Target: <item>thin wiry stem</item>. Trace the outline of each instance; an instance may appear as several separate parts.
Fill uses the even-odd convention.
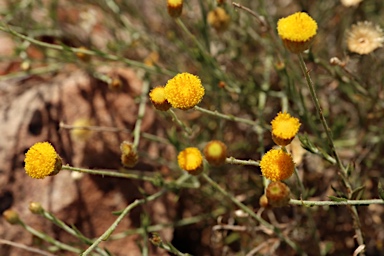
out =
[[[289,203],[293,205],[312,206],[323,206],[342,205],[361,205],[380,204],[384,204],[384,200],[380,199],[357,200],[351,200],[331,201],[315,201],[301,200],[291,199]]]
[[[285,242],[294,249],[297,253],[302,254],[302,251],[300,247],[294,243],[291,239],[287,237],[282,234],[281,230],[271,224],[262,218],[258,215],[251,209],[242,203],[234,196],[224,189],[218,184],[210,178],[207,174],[204,173],[200,175],[210,184],[210,185],[221,193],[228,198],[235,204],[245,212],[248,214],[262,225],[267,228],[274,232],[281,240]]]
[[[52,44],[43,42],[27,36],[19,33],[6,25],[4,26],[0,26],[0,30],[9,33],[14,36],[18,37],[22,39],[43,47],[60,51],[64,51],[76,53],[81,53],[93,56],[97,56],[113,61],[119,61],[134,67],[142,69],[148,72],[154,73],[158,74],[159,73],[166,75],[173,76],[177,73],[166,69],[155,66],[150,66],[140,62],[125,58],[99,51],[94,51],[87,49],[78,48],[61,45]]]
[[[324,116],[312,81],[309,74],[309,70],[308,70],[301,53],[298,54],[299,59],[299,63],[306,80],[310,93],[318,114],[323,127],[326,133],[329,145],[333,155],[336,160],[338,166],[341,171],[339,173],[344,184],[347,189],[349,197],[352,195],[352,187],[348,179],[347,169],[344,166],[340,159],[338,154],[333,140],[331,131],[328,125]],[[350,205],[350,209],[355,223],[355,229],[358,245],[364,245],[364,240],[363,235],[361,230],[361,226],[359,216],[356,208],[354,205]]]

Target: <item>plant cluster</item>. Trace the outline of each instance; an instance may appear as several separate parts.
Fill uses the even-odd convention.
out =
[[[141,180],[154,186],[157,192],[138,199],[119,212],[114,223],[99,237],[89,238],[44,209],[37,201],[29,205],[31,213],[41,215],[79,240],[79,246],[67,244],[32,228],[11,209],[2,214],[11,225],[18,225],[58,249],[82,255],[111,255],[102,242],[109,239],[121,221],[134,209],[169,193],[179,195],[179,201],[188,200],[199,206],[199,213],[194,222],[185,225],[206,223],[203,229],[209,231],[215,243],[207,249],[201,241],[191,248],[182,244],[190,241],[164,241],[157,232],[140,232],[142,255],[151,255],[150,244],[176,255],[198,254],[247,255],[373,255],[383,249],[383,231],[375,228],[372,233],[366,231],[376,222],[370,219],[368,205],[384,205],[380,171],[383,167],[384,137],[382,131],[384,116],[383,78],[378,75],[384,63],[382,50],[384,35],[378,23],[384,11],[384,6],[372,0],[358,1],[291,1],[287,9],[266,1],[245,1],[241,4],[224,1],[197,1],[167,0],[153,8],[158,2],[137,5],[122,1],[91,1],[108,19],[107,28],[126,31],[137,36],[124,42],[116,32],[105,47],[58,44],[44,42],[39,35],[38,24],[32,20],[30,25],[17,22],[17,14],[22,14],[21,4],[9,3],[9,12],[0,23],[0,30],[10,35],[25,48],[19,51],[26,52],[29,45],[39,46],[48,57],[35,68],[32,57],[22,61],[33,66],[19,72],[41,72],[40,64],[46,67],[45,72],[52,73],[49,50],[60,52],[60,65],[72,62],[92,70],[91,75],[109,85],[109,89],[119,93],[123,84],[117,79],[97,72],[95,67],[102,62],[119,63],[134,68],[143,81],[142,92],[139,98],[137,120],[131,133],[133,141],[120,141],[121,165],[125,170],[97,170],[67,165],[49,142],[37,142],[25,153],[25,172],[33,179],[60,178],[60,173],[66,171]],[[171,145],[175,153],[173,160],[161,155],[151,161],[171,169],[171,174],[151,176],[137,174],[135,168],[148,154],[140,145],[140,140],[151,140]],[[72,137],[92,144],[92,132],[105,132],[106,127],[99,127],[84,117],[72,126],[63,124],[61,128],[71,130]],[[140,132],[142,119],[149,104],[153,107],[158,120],[165,121],[163,137]],[[334,238],[332,227],[342,213],[342,222],[348,226],[349,245],[342,237]],[[151,6],[150,12],[158,12],[153,22],[137,9],[140,5]],[[138,56],[126,52],[127,46],[135,50]],[[157,19],[161,19],[164,25],[155,27]],[[324,226],[324,215],[332,223]]]

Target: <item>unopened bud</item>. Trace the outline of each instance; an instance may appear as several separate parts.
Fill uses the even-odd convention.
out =
[[[121,160],[123,165],[130,168],[135,166],[137,164],[138,160],[138,155],[135,148],[134,149],[133,144],[127,141],[123,141],[120,146],[121,154]]]
[[[268,200],[268,204],[274,207],[282,207],[288,205],[288,204],[290,200],[290,190],[288,186],[283,183],[279,181],[275,182],[271,182],[268,186],[266,190],[266,196]]]
[[[29,210],[34,214],[41,214],[45,211],[44,210],[40,203],[38,202],[31,202],[29,205]]]
[[[9,223],[13,225],[21,223],[20,222],[20,221],[18,213],[16,211],[9,209],[5,211],[4,210],[3,215],[4,219]]]

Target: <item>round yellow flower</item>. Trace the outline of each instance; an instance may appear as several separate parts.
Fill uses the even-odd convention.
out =
[[[274,181],[278,181],[288,179],[292,174],[294,170],[295,166],[294,162],[290,154],[287,153],[280,149],[272,149],[266,153],[262,158],[260,162],[260,166],[263,176],[270,180]]]
[[[204,151],[204,155],[209,164],[215,166],[219,166],[225,163],[227,152],[227,147],[223,142],[216,140],[212,140],[214,141],[211,141],[205,146]]]
[[[188,73],[182,73],[177,75],[173,78],[168,81],[165,87],[165,97],[172,106],[172,107],[177,108],[184,110],[190,109],[197,105],[202,99],[204,95],[205,91],[198,76],[193,75]]]
[[[133,144],[127,141],[123,141],[120,145],[121,155],[121,160],[122,164],[126,167],[132,168],[133,167],[137,164],[138,160],[138,155],[136,150],[133,146]]]
[[[183,6],[183,0],[167,0],[167,4],[168,12],[171,17],[176,18],[180,16],[182,12]]]
[[[218,7],[217,8],[209,12],[207,16],[207,20],[208,24],[214,28],[217,32],[224,32],[229,26],[230,21],[230,17],[227,13],[224,8]]]
[[[149,94],[150,99],[155,108],[162,111],[167,111],[171,106],[170,104],[165,97],[165,91],[164,87],[160,86],[159,86],[155,88],[151,90],[151,91]]]
[[[297,133],[299,129],[301,124],[300,125],[299,119],[292,117],[287,113],[283,113],[279,112],[277,116],[273,119],[271,123],[272,127],[272,137],[274,141],[277,145],[284,146],[288,145],[294,138]]]
[[[25,155],[25,170],[28,175],[33,178],[40,179],[44,178],[44,177],[57,174],[61,170],[62,162],[60,156],[56,152],[52,145],[47,142],[38,142],[29,149]]]
[[[180,167],[181,168],[189,173],[193,175],[197,175],[201,173],[203,170],[203,158],[201,153],[200,150],[194,147],[188,147],[179,153],[178,158],[178,163]]]
[[[277,30],[279,35],[287,49],[294,53],[299,53],[304,51],[308,49],[313,39],[317,32],[317,24],[315,20],[310,17],[307,13],[302,12],[298,12],[285,18],[280,19],[277,24]]]

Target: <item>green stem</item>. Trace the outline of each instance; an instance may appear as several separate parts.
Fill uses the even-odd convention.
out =
[[[63,165],[61,170],[66,170],[73,171],[90,174],[97,175],[115,177],[131,179],[135,179],[153,182],[155,181],[155,178],[144,176],[139,174],[129,173],[124,173],[108,170],[94,170],[83,168],[74,167],[67,165]]]
[[[233,157],[228,157],[225,162],[229,164],[245,165],[258,166],[259,166],[259,161],[249,160],[240,160]]]
[[[93,243],[89,248],[79,255],[84,256],[88,255],[103,241],[109,240],[108,239],[111,234],[112,234],[119,224],[127,215],[132,209],[140,205],[153,200],[159,197],[165,193],[167,191],[164,189],[146,198],[140,199],[135,200],[135,201],[127,206],[119,216],[105,232],[96,240]]]
[[[63,64],[50,64],[49,66],[39,67],[31,69],[26,71],[16,72],[10,73],[6,75],[2,75],[0,78],[0,81],[5,81],[14,78],[19,78],[27,76],[35,75],[39,75],[47,73],[52,72],[59,70],[63,67]]]
[[[70,246],[55,239],[48,235],[38,231],[34,229],[28,225],[23,222],[20,222],[20,225],[29,232],[37,237],[54,245],[59,248],[64,250],[73,252],[78,254],[81,253],[81,249]]]
[[[188,36],[196,45],[200,51],[202,56],[209,65],[213,67],[213,72],[220,80],[225,81],[227,85],[231,85],[235,84],[235,83],[231,81],[228,77],[222,70],[218,64],[215,60],[210,54],[207,50],[199,41],[195,36],[185,25],[181,20],[182,19],[178,18],[175,21],[179,26]],[[229,91],[231,92],[240,93],[240,89],[236,87],[232,87],[226,86],[225,88]]]
[[[129,235],[142,234],[146,231],[150,233],[155,232],[157,232],[169,227],[173,228],[178,227],[194,224],[202,221],[208,219],[215,218],[225,213],[226,212],[224,208],[220,208],[209,214],[204,214],[196,216],[184,218],[180,220],[173,223],[166,223],[153,225],[149,226],[145,229],[144,228],[130,229],[126,231],[113,235],[111,235],[109,239],[112,240],[116,240],[124,238]]]
[[[7,26],[0,26],[0,30],[11,34],[22,39],[43,47],[60,51],[64,51],[76,53],[82,53],[93,56],[99,56],[106,59],[113,61],[120,61],[131,66],[139,68],[152,73],[159,73],[170,76],[173,76],[177,73],[160,67],[149,66],[141,62],[136,61],[114,55],[99,51],[95,51],[60,45],[46,43],[24,35],[19,33]]]
[[[334,156],[339,167],[342,171],[344,176],[345,174],[346,176],[346,171],[336,151],[336,149],[333,140],[331,131],[326,121],[315,90],[314,85],[310,77],[309,72],[303,59],[302,54],[298,54],[299,58],[299,63],[306,80],[310,93],[318,114],[322,125],[326,133],[330,149],[331,149],[333,156]]]
[[[41,250],[39,249],[24,245],[25,244],[17,243],[10,241],[2,239],[0,239],[0,244],[4,244],[28,251],[34,253],[46,256],[55,256],[55,255]]]
[[[55,216],[49,212],[48,212],[43,209],[42,216],[56,225],[61,228],[65,231],[73,236],[78,238],[88,245],[93,243],[94,242],[90,239],[86,237],[78,231],[76,231],[72,228],[70,227],[62,221]],[[108,256],[108,253],[103,250],[99,248],[96,248],[96,251],[102,255],[104,256]]]
[[[380,204],[384,204],[384,200],[380,199],[357,200],[352,200],[332,201],[315,201],[301,200],[291,199],[289,203],[293,205],[313,206],[323,206],[342,205],[361,205]]]
[[[60,125],[60,129],[65,129],[72,130],[77,129],[93,131],[98,132],[112,132],[116,133],[120,132],[127,133],[131,134],[133,132],[131,130],[124,128],[113,127],[99,126],[75,126],[66,124],[62,122],[60,122],[59,127]],[[170,144],[168,140],[158,136],[148,133],[141,133],[141,137],[145,138],[146,139],[165,144]]]
[[[147,95],[149,90],[149,81],[145,80],[143,82],[142,90],[140,98],[140,102],[139,107],[137,119],[133,133],[134,137],[133,146],[136,150],[137,149],[140,139],[140,132],[142,121],[144,117],[147,99]]]
[[[283,235],[280,229],[276,227],[275,227],[271,224],[263,219],[262,217],[258,215],[251,209],[236,199],[236,197],[231,194],[221,187],[206,174],[204,173],[200,175],[200,176],[204,178],[210,185],[221,193],[228,198],[241,209],[252,217],[262,225],[274,232],[281,240],[285,242],[291,247],[298,253],[301,254],[303,253],[300,247],[294,243],[291,239]]]
[[[106,241],[114,231],[127,214],[134,208],[140,205],[145,203],[156,199],[162,195],[166,192],[167,192],[167,189],[165,188],[154,194],[145,198],[136,200],[132,203],[127,206],[121,213],[119,216],[105,232],[97,239],[94,242],[87,250],[80,254],[81,256],[85,256],[92,252],[102,241]],[[175,183],[179,185],[186,181],[186,180],[190,178],[190,176],[188,173],[184,173]]]
[[[337,153],[336,148],[334,144],[331,131],[328,125],[324,116],[312,81],[309,74],[309,70],[307,68],[301,53],[299,53],[299,63],[306,80],[312,99],[314,103],[321,122],[324,129],[326,133],[328,140],[329,146],[336,161],[341,171],[339,173],[344,184],[347,189],[349,197],[352,192],[352,187],[348,179],[347,169],[343,165]],[[364,240],[361,229],[361,226],[358,213],[354,205],[350,205],[351,212],[355,223],[355,229],[357,240],[359,245],[364,245]]]
[[[227,120],[244,123],[250,125],[254,127],[255,129],[260,130],[263,128],[259,126],[257,122],[247,119],[236,117],[232,115],[228,115],[220,113],[217,111],[211,111],[204,108],[198,107],[200,106],[195,106],[194,109],[203,113],[210,115]]]
[[[177,116],[175,112],[171,109],[169,109],[168,112],[169,113],[171,114],[173,120],[185,131],[188,136],[191,136],[192,135],[192,131],[190,127],[186,126]]]

